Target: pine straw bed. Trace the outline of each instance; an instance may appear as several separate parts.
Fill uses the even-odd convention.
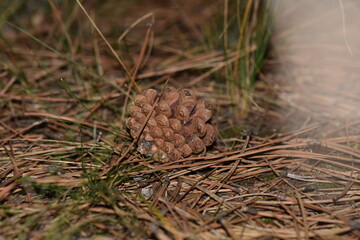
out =
[[[133,151],[125,157],[124,152],[130,144],[120,140],[118,145],[100,136],[96,139],[87,141],[71,141],[46,139],[42,133],[49,131],[61,133],[61,124],[76,126],[76,122],[68,118],[50,115],[46,116],[24,113],[20,116],[1,116],[2,135],[0,153],[0,199],[2,203],[0,213],[0,236],[6,239],[22,236],[34,239],[46,238],[68,238],[72,236],[87,237],[91,236],[140,238],[149,237],[161,239],[217,239],[221,238],[246,239],[273,237],[283,239],[302,238],[334,239],[340,236],[349,239],[359,237],[359,192],[360,135],[346,135],[345,132],[358,132],[360,124],[359,120],[341,128],[329,130],[323,138],[313,138],[323,128],[315,126],[289,134],[278,134],[264,138],[255,136],[222,140],[203,157],[195,157],[161,165],[150,159],[144,159]],[[17,130],[10,127],[12,121],[21,121],[28,126]],[[82,126],[96,127],[83,121]],[[91,134],[90,130],[82,129],[83,134]],[[224,142],[231,143],[231,149],[224,146]]]

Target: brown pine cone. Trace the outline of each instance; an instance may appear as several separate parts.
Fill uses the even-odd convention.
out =
[[[205,151],[207,146],[212,145],[216,139],[215,130],[211,124],[207,123],[211,117],[211,107],[206,102],[197,100],[194,92],[190,89],[185,89],[177,90],[173,87],[166,87],[163,94],[159,99],[160,95],[155,89],[149,89],[136,96],[134,101],[128,108],[130,116],[127,120],[126,124],[130,131],[131,136],[134,138],[138,135],[151,111],[153,111],[149,119],[139,137],[138,146],[138,151],[142,154],[148,157],[153,157],[162,162],[173,161],[177,160],[181,157],[187,157],[193,154],[199,154]],[[155,107],[153,106],[158,99],[159,101]]]

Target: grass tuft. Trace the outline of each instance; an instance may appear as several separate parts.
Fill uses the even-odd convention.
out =
[[[217,6],[224,8],[223,12],[219,12],[213,19],[213,23],[204,26],[205,46],[207,51],[221,49],[224,55],[226,63],[223,74],[217,76],[220,82],[226,81],[227,91],[231,98],[234,112],[241,118],[247,118],[250,108],[249,104],[252,97],[252,93],[254,85],[261,71],[266,55],[271,34],[270,5],[268,1],[252,0],[247,1],[239,0],[234,1],[223,1],[223,6]]]

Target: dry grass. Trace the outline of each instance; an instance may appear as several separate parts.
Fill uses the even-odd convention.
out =
[[[238,53],[229,51],[226,59],[220,51],[200,52],[198,46],[188,46],[188,39],[198,39],[197,25],[192,25],[187,14],[172,15],[172,21],[160,21],[167,7],[155,8],[160,19],[156,29],[164,30],[179,19],[188,29],[177,39],[173,36],[153,36],[147,26],[135,30],[117,50],[129,74],[122,74],[118,61],[100,38],[91,30],[91,26],[79,9],[67,12],[61,6],[53,5],[54,16],[33,15],[43,19],[39,28],[27,26],[25,20],[17,19],[16,26],[24,26],[17,30],[7,24],[0,37],[7,41],[0,42],[0,183],[0,239],[78,239],[82,238],[103,239],[147,238],[166,239],[358,239],[360,235],[359,193],[360,147],[360,121],[353,121],[335,127],[331,124],[307,126],[300,130],[263,136],[233,131],[228,138],[223,130],[235,120],[227,113],[231,107],[231,98],[220,91],[225,88],[211,76],[223,73],[225,67],[239,58]],[[135,90],[131,77],[143,88],[160,87],[169,78],[172,85],[193,87],[198,94],[211,102],[216,111],[213,120],[219,131],[218,142],[203,155],[161,165],[152,159],[145,159],[136,152],[125,128],[126,105]],[[115,46],[118,38],[111,36],[111,26],[103,26],[107,41]],[[254,103],[252,115],[263,113],[264,109]],[[271,109],[269,115],[277,120],[283,117]],[[75,22],[82,27],[73,29],[70,25]],[[261,99],[255,94],[254,101],[259,104]],[[142,11],[134,11],[137,20]],[[261,87],[256,87],[260,95],[264,94]],[[60,21],[62,16],[69,15],[66,21]],[[87,10],[97,4],[90,2]],[[215,4],[203,13],[211,12]],[[179,26],[172,26],[174,33]],[[153,54],[146,53],[150,47]],[[248,52],[256,50],[254,45]]]

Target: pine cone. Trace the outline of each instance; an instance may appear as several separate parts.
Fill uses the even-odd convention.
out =
[[[185,89],[177,90],[172,87],[166,87],[163,94],[154,109],[139,138],[138,145],[138,151],[142,154],[148,157],[153,157],[162,162],[173,161],[177,160],[181,157],[187,157],[193,154],[199,154],[206,150],[206,146],[212,145],[216,137],[214,128],[211,124],[207,123],[211,117],[211,107],[206,102],[197,100],[194,92],[190,89]],[[127,120],[126,124],[130,131],[131,136],[135,138],[138,134],[146,120],[147,116],[151,112],[156,101],[160,96],[156,90],[152,89],[148,89],[141,94],[137,95],[134,102],[129,105],[129,112],[130,116]]]

